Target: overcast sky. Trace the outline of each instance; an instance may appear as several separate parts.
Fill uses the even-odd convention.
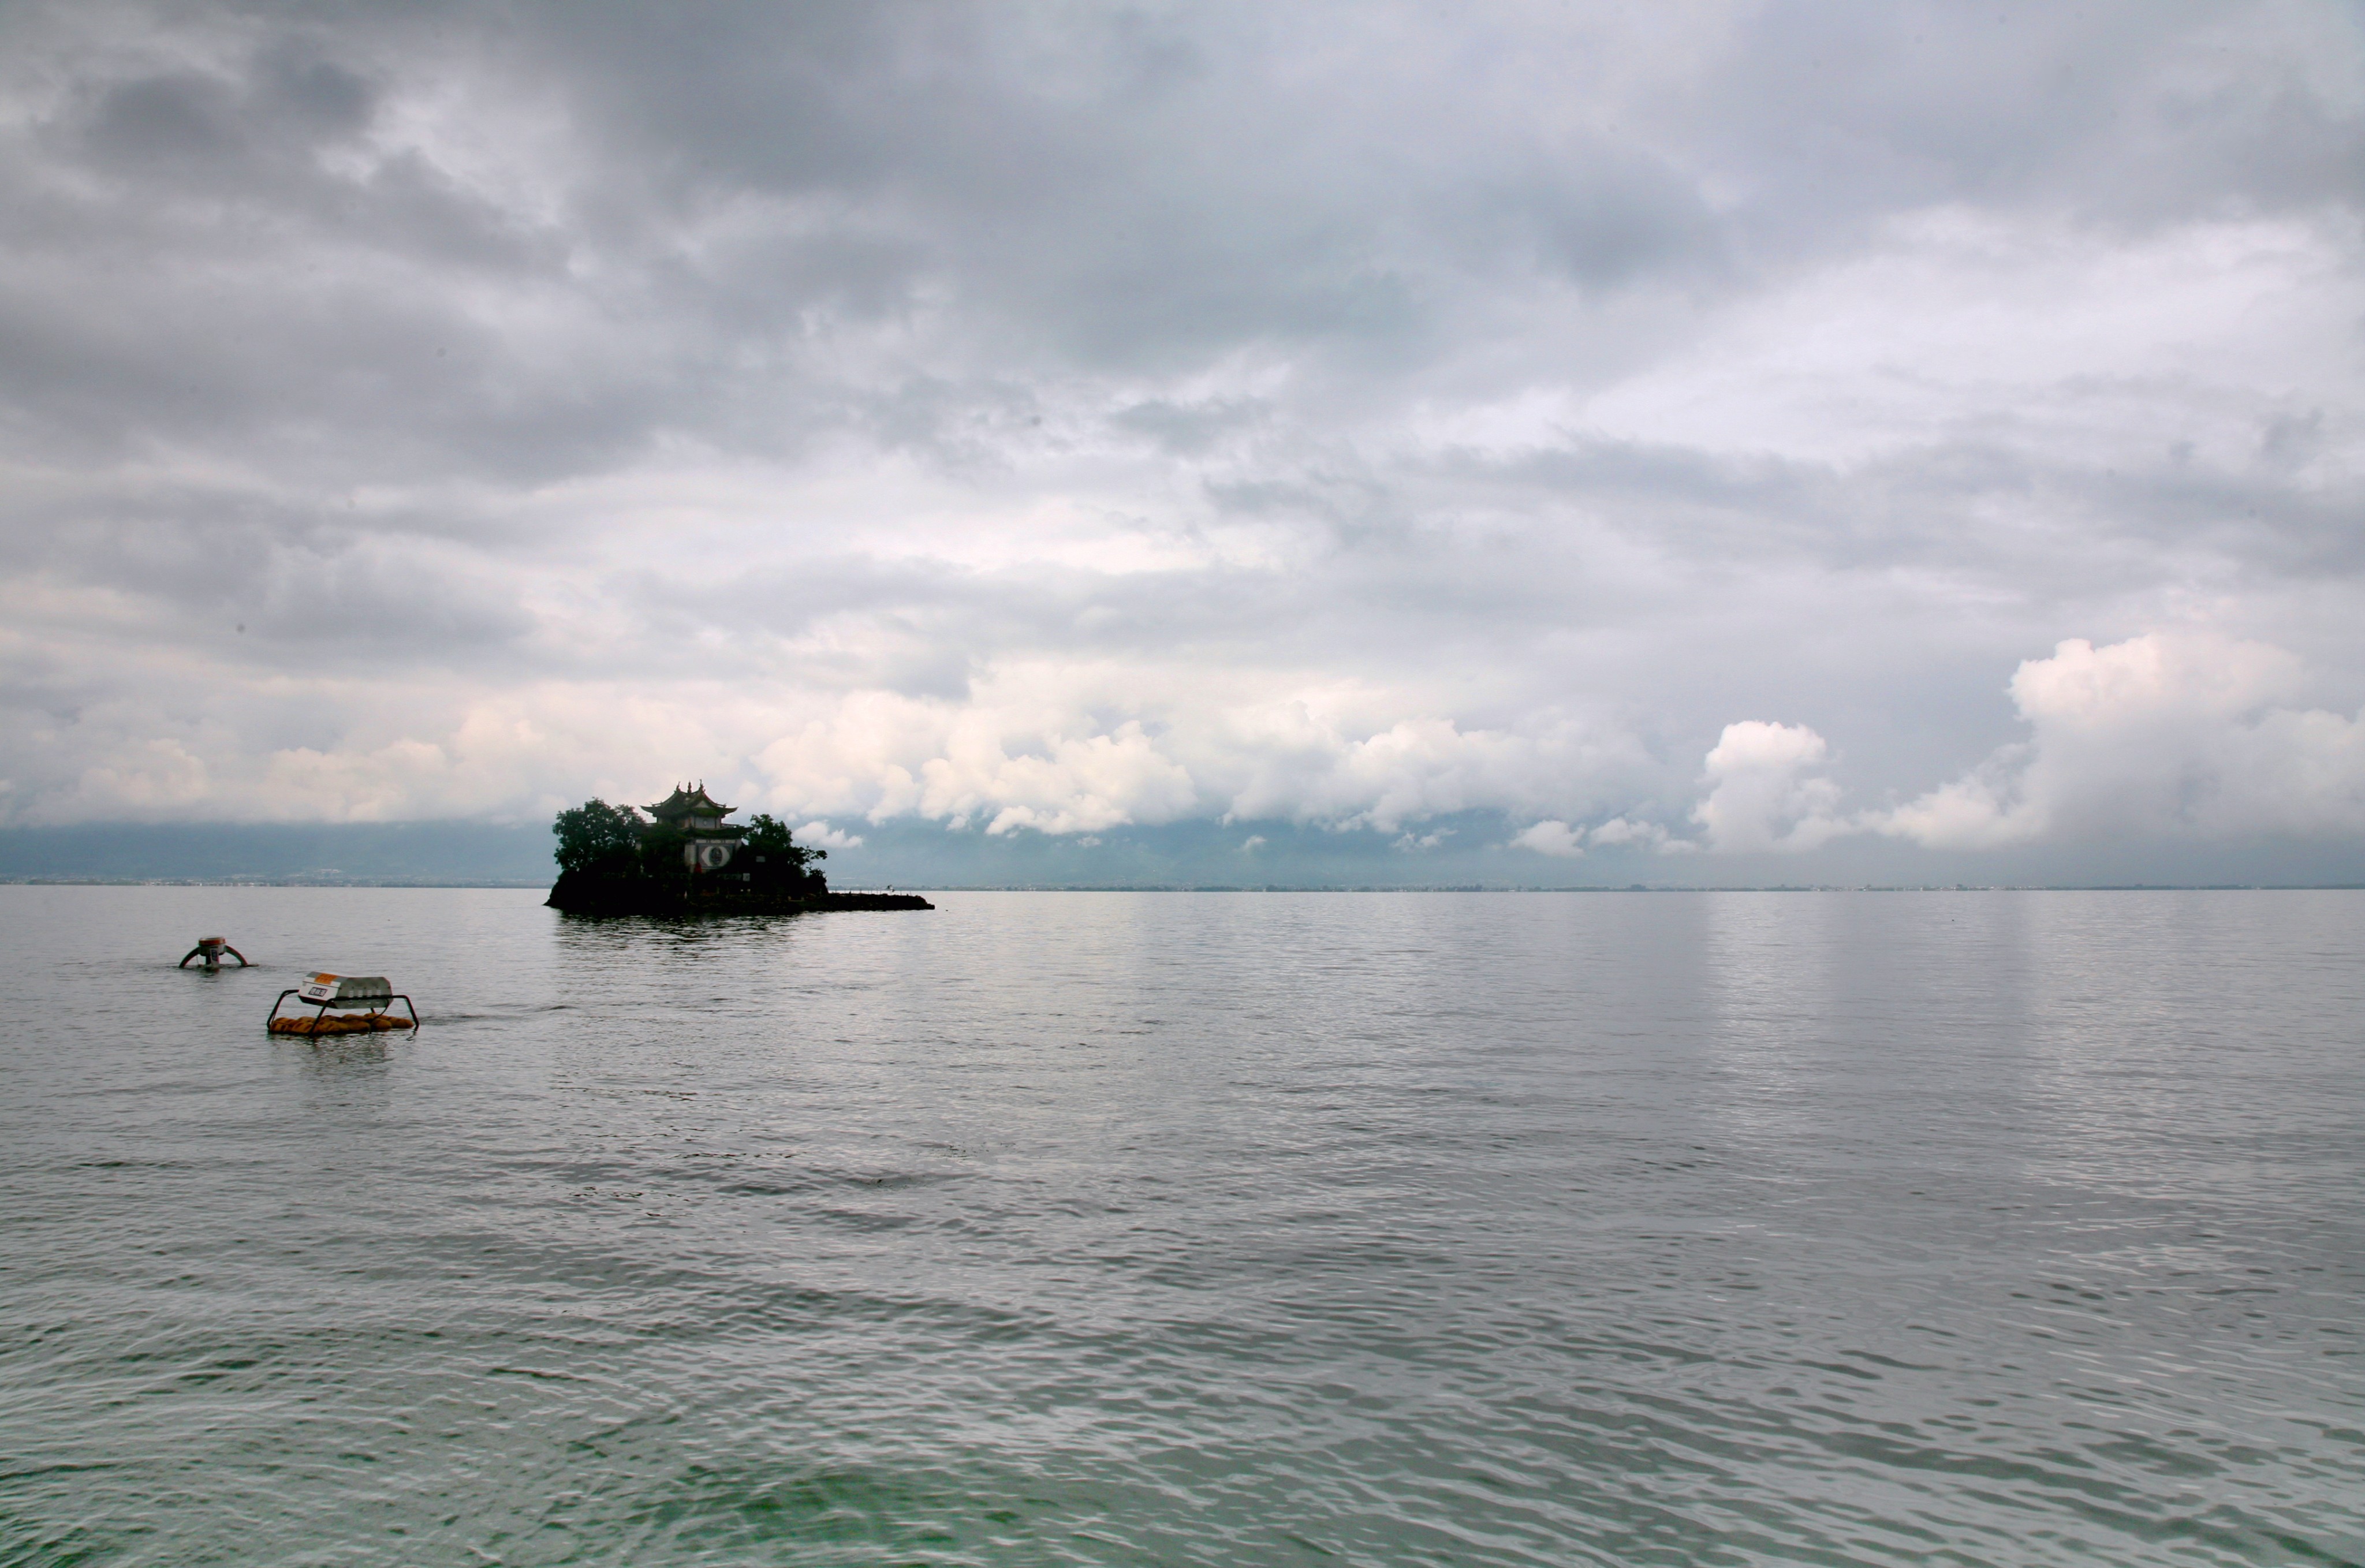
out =
[[[2349,3],[1423,5],[141,6],[15,3],[0,10],[1,822],[530,820],[588,796],[648,802],[686,777],[838,845],[930,830],[1069,857],[1150,831],[1239,848],[1336,832],[1389,845],[1414,882],[1429,856],[1541,882],[1937,852],[2040,868],[2106,844],[2288,864],[2365,850],[2365,30]]]

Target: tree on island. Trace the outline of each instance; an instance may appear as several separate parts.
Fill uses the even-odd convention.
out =
[[[754,814],[739,854],[746,859],[751,885],[815,897],[827,891],[825,877],[813,863],[828,857],[826,850],[796,845],[790,828],[765,812]]]
[[[647,825],[631,807],[611,806],[596,797],[579,807],[559,812],[552,829],[559,841],[555,857],[562,874],[585,873],[603,879],[631,877],[638,868],[642,832]]]
[[[554,856],[561,871],[548,901],[554,907],[592,913],[630,913],[660,906],[676,890],[663,886],[659,876],[653,876],[647,837],[652,825],[630,806],[611,805],[595,797],[581,806],[558,812],[552,828],[559,843]]]

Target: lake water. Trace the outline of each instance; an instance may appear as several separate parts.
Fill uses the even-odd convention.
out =
[[[946,894],[937,912],[667,925],[568,921],[508,891],[0,887],[0,1563],[2358,1563],[2365,1541],[2365,894],[2274,892],[1816,894]],[[262,1032],[272,996],[312,967],[390,975],[425,1017],[419,1035],[310,1044]],[[204,933],[226,934],[261,967],[208,977],[170,966]]]

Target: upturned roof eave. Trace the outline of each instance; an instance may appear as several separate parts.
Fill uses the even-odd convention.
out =
[[[666,801],[643,808],[660,821],[694,814],[712,814],[718,817],[726,816],[737,809],[713,801],[701,785],[693,790],[686,790],[678,785]]]

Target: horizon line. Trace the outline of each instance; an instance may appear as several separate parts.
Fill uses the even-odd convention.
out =
[[[1406,892],[1519,894],[1562,893],[1884,892],[2365,890],[2365,882],[1832,883],[1718,884],[1595,884],[1358,883],[1339,882],[1283,884],[1153,883],[896,883],[891,890],[913,893],[987,891],[1214,893],[1344,893]],[[312,877],[211,877],[165,878],[0,875],[0,886],[78,887],[176,887],[547,890],[552,882],[540,879],[465,879]],[[885,890],[880,887],[835,889],[837,892]]]

